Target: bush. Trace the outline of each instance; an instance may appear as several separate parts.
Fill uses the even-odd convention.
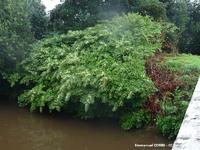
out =
[[[152,21],[150,17],[143,17],[137,14],[129,14],[121,17],[117,17],[113,19],[81,31],[70,31],[66,34],[57,35],[44,39],[33,46],[33,50],[22,63],[24,73],[20,75],[21,79],[19,83],[24,84],[31,88],[18,97],[20,106],[30,106],[31,111],[38,110],[42,112],[45,107],[50,111],[59,111],[64,110],[74,115],[85,119],[99,117],[114,117],[118,119],[125,114],[134,114],[131,118],[131,123],[129,127],[142,127],[146,122],[142,112],[137,112],[143,107],[143,103],[147,100],[149,95],[156,90],[152,82],[146,74],[145,69],[145,62],[147,57],[154,55],[154,52],[161,48],[162,34],[163,27],[160,23]],[[11,79],[15,79],[19,75],[14,75]],[[128,120],[126,118],[125,125]]]
[[[122,116],[121,119],[121,127],[126,130],[128,130],[132,128],[139,128],[143,127],[148,124],[149,124],[149,123],[151,119],[151,118],[148,112],[147,112],[143,110],[139,110],[138,112],[129,113]]]
[[[175,139],[177,135],[183,119],[185,115],[186,110],[188,106],[191,95],[192,92],[189,92],[176,90],[175,93],[172,98],[167,99],[161,102],[160,107],[161,105],[161,112],[157,117],[156,124],[158,128],[164,136],[166,136],[170,139]]]
[[[165,136],[166,136],[170,139],[175,139],[177,135],[180,128],[181,122],[182,120],[177,119],[177,117],[175,116],[167,116],[163,117],[159,116],[157,117],[157,121],[156,123],[157,127],[161,133]]]

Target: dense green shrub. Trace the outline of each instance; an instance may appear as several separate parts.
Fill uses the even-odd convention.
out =
[[[165,100],[161,102],[161,109],[162,113],[157,116],[156,124],[161,133],[171,139],[177,138],[176,137],[177,135],[183,119],[185,115],[186,110],[188,106],[192,91],[189,92],[185,91],[176,90],[174,93],[173,97]]]
[[[149,123],[151,119],[151,118],[149,113],[143,110],[139,110],[138,112],[128,113],[122,116],[120,121],[121,123],[121,127],[126,130],[128,130],[132,128],[139,128],[143,127]]]
[[[157,127],[162,134],[170,139],[175,139],[177,135],[180,128],[180,126],[182,122],[182,120],[181,119],[176,117],[177,116],[169,116],[169,115],[164,117],[158,116],[156,122]]]
[[[147,76],[145,72],[145,60],[148,56],[153,55],[155,51],[161,47],[161,38],[162,26],[158,23],[153,21],[148,17],[143,17],[136,14],[129,14],[122,17],[117,17],[112,20],[81,31],[69,31],[68,34],[57,35],[43,40],[34,45],[32,52],[28,56],[22,65],[24,70],[22,77],[21,84],[29,85],[30,89],[25,92],[19,98],[19,102],[21,106],[31,105],[31,110],[39,109],[41,111],[46,107],[51,111],[55,110],[59,111],[63,109],[68,110],[83,118],[92,118],[98,115],[99,110],[105,111],[104,116],[110,116],[111,112],[116,112],[124,107],[128,106],[128,112],[133,111],[141,107],[141,105],[154,90],[154,86],[152,82]],[[76,105],[79,109],[77,111]]]

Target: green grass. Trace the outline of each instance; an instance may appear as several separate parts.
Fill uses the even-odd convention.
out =
[[[200,56],[188,54],[181,54],[174,56],[170,55],[169,57],[169,55],[165,57],[164,62],[170,70],[174,71],[175,72],[189,73],[189,74],[193,72],[199,72],[200,74]]]

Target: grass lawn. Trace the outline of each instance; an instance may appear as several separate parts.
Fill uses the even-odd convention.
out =
[[[170,69],[171,70],[175,72],[177,72],[190,73],[194,71],[196,72],[200,72],[200,56],[188,54],[180,54],[175,56],[169,55],[167,55],[164,60],[164,62]]]

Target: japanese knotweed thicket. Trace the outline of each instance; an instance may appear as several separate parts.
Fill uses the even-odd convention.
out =
[[[46,108],[51,111],[56,111],[65,110],[83,118],[89,118],[101,116],[109,116],[117,113],[119,118],[128,112],[140,112],[142,104],[155,89],[153,83],[145,72],[145,62],[146,58],[154,54],[155,51],[161,48],[162,34],[163,27],[160,23],[152,21],[149,17],[143,17],[137,14],[130,14],[119,17],[116,17],[111,20],[86,29],[81,31],[70,31],[66,34],[57,35],[44,39],[33,46],[33,50],[27,57],[22,64],[24,72],[21,76],[21,84],[26,84],[30,88],[19,97],[19,102],[21,106],[30,106],[31,110],[42,110]]]

